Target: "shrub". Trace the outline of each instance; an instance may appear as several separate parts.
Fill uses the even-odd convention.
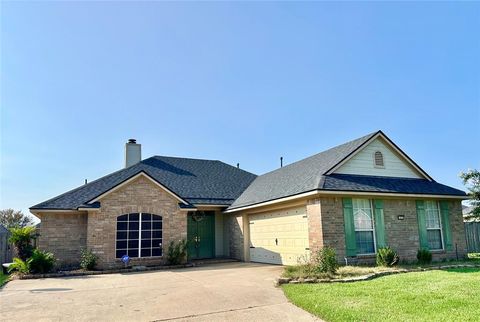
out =
[[[432,259],[432,253],[427,249],[419,249],[417,253],[417,258],[419,263],[422,264],[427,264],[431,263]]]
[[[32,254],[32,256],[27,260],[31,273],[40,273],[42,274],[50,272],[53,268],[56,260],[53,254],[49,252],[38,250],[40,249],[35,249]]]
[[[168,264],[173,265],[185,264],[187,257],[187,243],[185,240],[181,240],[176,243],[173,241],[171,241],[168,247],[167,256],[167,260]]]
[[[28,262],[21,259],[17,257],[16,257],[14,258],[13,259],[13,263],[9,266],[8,271],[8,272],[17,271],[20,273],[25,274],[29,274],[30,272],[30,267]]]
[[[33,251],[32,240],[37,238],[36,230],[35,227],[27,226],[28,227],[16,228],[10,228],[11,235],[8,241],[13,244],[16,250],[18,256],[22,261],[26,261],[32,255]]]
[[[377,266],[391,267],[397,265],[399,261],[399,257],[395,251],[389,247],[387,246],[388,247],[379,248],[376,255],[376,262]]]
[[[335,274],[338,268],[338,264],[336,258],[336,254],[335,250],[331,247],[326,246],[320,249],[314,254],[313,258],[313,262],[315,266],[317,271],[321,273],[330,273]]]
[[[97,257],[92,251],[85,249],[84,248],[81,252],[81,258],[80,265],[82,269],[89,270],[93,270],[95,267],[97,259]]]

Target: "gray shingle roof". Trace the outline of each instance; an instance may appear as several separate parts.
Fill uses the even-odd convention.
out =
[[[307,158],[288,165],[273,171],[257,177],[252,183],[230,207],[231,209],[289,196],[309,191],[315,190],[320,188],[322,184],[323,174],[329,170],[341,161],[347,156],[356,150],[379,132],[374,132],[362,137],[335,147]]]
[[[137,164],[110,174],[94,181],[34,206],[29,209],[76,209],[80,207],[93,207],[88,202],[107,191],[141,172],[144,172],[167,188],[172,192],[189,203],[216,204],[229,206],[254,179],[256,175],[216,160],[206,160],[159,156],[155,156],[144,160]]]
[[[411,179],[366,176],[352,176],[326,175],[330,170],[360,148],[376,135],[380,133],[393,144],[380,130],[357,139],[338,146],[265,174],[257,177],[252,183],[228,209],[233,209],[248,206],[316,190],[360,191],[365,192],[387,192],[425,194],[439,194],[464,196],[465,192],[425,179]],[[429,179],[431,177],[419,168]]]
[[[405,178],[383,177],[358,175],[332,174],[325,177],[324,183],[322,189],[325,190],[339,190],[344,191],[367,192],[405,193],[410,194],[422,194],[445,195],[451,195],[466,196],[465,192],[436,182],[423,179]]]

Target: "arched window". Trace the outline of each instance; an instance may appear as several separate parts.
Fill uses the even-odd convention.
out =
[[[379,167],[383,168],[384,166],[384,158],[382,152],[378,151],[377,150],[374,154],[374,163],[375,167]]]
[[[132,258],[139,257],[149,257],[162,256],[162,217],[160,216],[147,213],[132,213],[123,215],[117,217],[116,246],[116,258],[120,258],[125,255],[127,255]]]

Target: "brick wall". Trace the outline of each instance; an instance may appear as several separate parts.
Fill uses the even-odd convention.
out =
[[[228,221],[227,222],[229,237],[230,257],[239,260],[245,260],[244,251],[244,241],[243,222],[243,218],[241,214],[240,215],[228,215],[224,218]]]
[[[336,248],[338,262],[344,262],[345,252],[345,242],[342,197],[333,198],[322,197],[315,199],[309,200],[307,204],[307,211],[309,218],[309,227],[310,247],[312,250],[326,245]],[[403,261],[415,261],[417,252],[419,248],[419,237],[416,210],[416,204],[414,199],[384,199],[384,212],[386,243],[391,247],[396,250]],[[459,258],[466,256],[466,247],[464,227],[460,201],[449,201],[450,223],[453,247],[453,251],[434,251],[433,256],[434,260],[440,260],[446,258],[450,259],[457,258],[456,245]],[[359,259],[359,262],[370,262],[374,260],[374,257],[364,257]],[[403,215],[405,220],[398,220],[398,215]]]
[[[397,199],[386,199],[384,202],[384,211],[385,225],[386,241],[388,245],[397,251],[402,260],[411,261],[416,261],[416,256],[417,252],[420,247],[416,209],[416,202],[412,199],[405,200]],[[450,251],[433,251],[433,260],[451,259],[455,259],[457,254],[456,250],[457,248],[459,258],[465,257],[466,253],[466,245],[461,206],[461,201],[449,201],[449,215],[452,238],[453,249]],[[403,215],[405,220],[398,220],[398,215]]]
[[[120,260],[115,258],[116,220],[118,216],[129,213],[142,212],[150,213],[162,216],[163,226],[163,256],[154,258],[144,258],[132,259],[131,265],[153,265],[164,264],[168,245],[172,240],[176,241],[187,238],[187,212],[181,211],[178,206],[178,201],[164,190],[147,178],[140,175],[140,177],[131,182],[101,199],[101,211],[89,212],[89,216],[87,232],[87,247],[93,251],[98,257],[98,266],[101,268],[107,268],[118,267],[123,265]]]
[[[51,213],[40,213],[36,215],[42,220],[39,231],[40,236],[37,242],[38,248],[52,252],[57,259],[57,265],[61,267],[73,267],[78,266],[81,249],[86,247],[87,231],[87,212],[69,212],[61,213],[53,212]]]
[[[309,242],[309,247],[311,252],[314,252],[324,246],[323,241],[323,233],[321,215],[321,203],[320,199],[313,199],[307,201],[306,209],[307,215],[308,224]]]
[[[345,252],[345,241],[344,228],[343,209],[342,198],[322,198],[321,201],[322,223],[324,234],[323,236],[325,245],[336,248],[337,250],[337,258],[340,262],[344,262]]]

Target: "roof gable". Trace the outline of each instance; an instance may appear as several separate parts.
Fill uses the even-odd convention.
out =
[[[411,162],[402,155],[396,152],[387,141],[384,140],[381,136],[377,136],[363,147],[354,153],[337,168],[332,173],[342,174],[363,175],[390,177],[419,178],[429,179],[409,163]],[[376,152],[380,152],[383,160],[383,166],[376,166],[374,161]]]
[[[98,197],[140,173],[144,173],[173,194],[189,203],[196,204],[203,204],[230,205],[254,179],[256,175],[216,160],[207,160],[158,156],[154,156],[132,166],[115,172],[29,208],[33,210],[50,209],[78,209],[94,202]]]
[[[436,182],[380,130],[357,139],[338,146],[263,175],[257,177],[252,183],[228,209],[230,211],[235,211],[239,209],[302,195],[309,193],[325,191],[331,192],[336,191],[394,193],[435,195],[465,197],[464,191],[442,185]],[[399,178],[394,172],[389,175],[377,175],[356,170],[354,174],[342,174],[335,172],[352,160],[354,162],[361,151],[370,151],[366,148],[373,142],[377,142],[370,147],[381,144],[389,153],[389,164],[395,160],[401,164],[401,168],[409,174]],[[344,167],[340,172],[345,172],[348,167]]]
[[[100,201],[107,196],[112,193],[131,183],[137,179],[143,177],[147,179],[155,185],[167,193],[178,201],[184,204],[188,205],[189,203],[167,188],[149,175],[143,171],[140,172],[119,184],[104,192],[98,196],[91,200],[86,203],[89,205]]]
[[[383,176],[402,177],[402,175],[390,175],[386,172],[382,173],[352,173],[357,170],[356,167],[365,167],[365,163],[359,162],[362,159],[366,160],[370,158],[367,154],[369,152],[375,153],[374,148],[380,148],[389,155],[390,160],[393,164],[397,163],[398,168],[401,162],[404,165],[400,171],[396,174],[405,174],[409,171],[403,167],[405,166],[410,168],[410,177],[420,178],[424,178],[430,181],[435,181],[422,169],[405,153],[381,131],[378,131],[367,141],[346,157],[331,168],[325,174],[329,175],[333,173],[340,173],[372,175]],[[348,163],[353,160],[355,163],[343,168],[341,171],[347,171],[345,172],[338,172],[338,170]],[[365,148],[370,147],[370,150]]]
[[[229,208],[235,208],[293,195],[318,189],[323,185],[323,174],[325,173],[354,152],[379,132],[374,132],[357,139],[332,148],[307,158],[288,165],[273,171],[257,177],[252,183]]]

